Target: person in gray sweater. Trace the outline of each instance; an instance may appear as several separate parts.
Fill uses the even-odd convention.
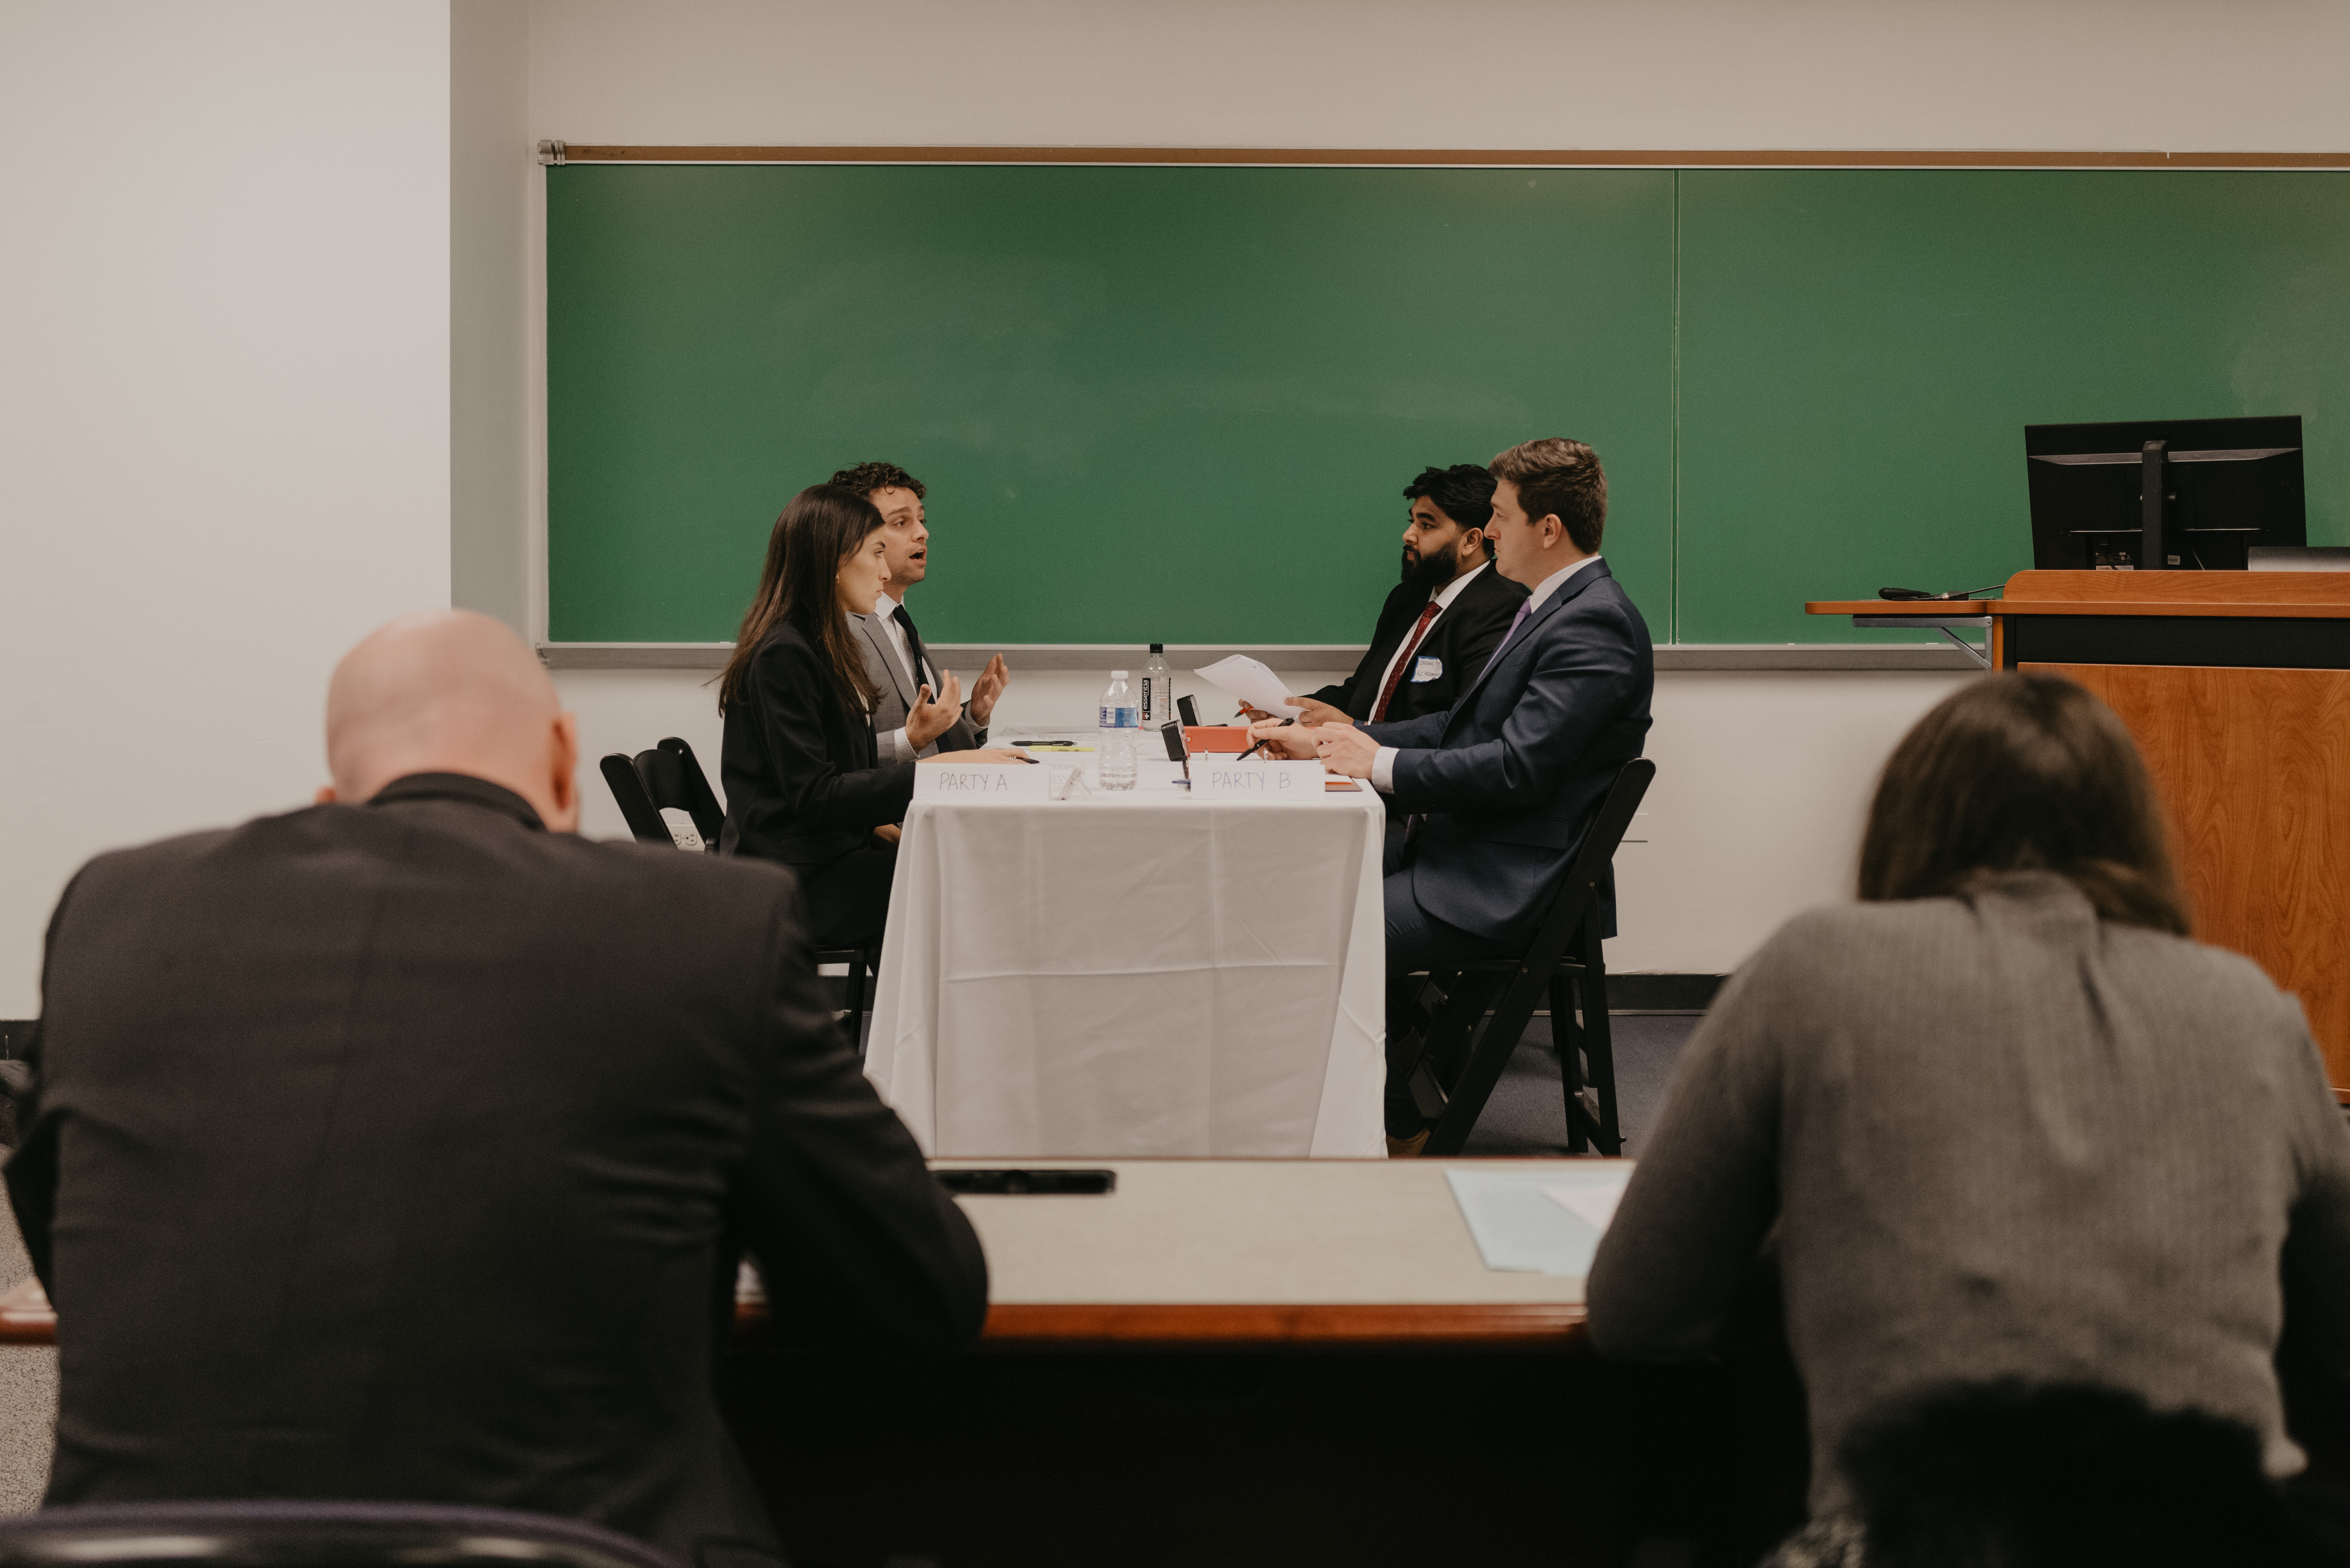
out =
[[[1971,683],[1922,719],[1888,761],[1863,841],[1857,904],[1814,910],[1789,922],[1730,981],[1694,1036],[1588,1280],[1589,1334],[1601,1355],[1648,1361],[1700,1357],[1715,1346],[1743,1278],[1767,1249],[1775,1252],[1790,1346],[1808,1395],[1815,1521],[1849,1510],[1852,1490],[1834,1459],[1846,1431],[1881,1402],[1949,1384],[2008,1378],[2096,1384],[2141,1395],[2156,1408],[2204,1410],[2251,1427],[2272,1475],[2293,1474],[2305,1461],[2285,1430],[2274,1355],[2288,1311],[2336,1376],[2350,1376],[2350,1139],[2298,1003],[2242,956],[2194,943],[2152,785],[2126,731],[2097,698],[2058,676],[2003,672]]]

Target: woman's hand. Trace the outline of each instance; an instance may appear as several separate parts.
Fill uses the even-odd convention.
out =
[[[944,753],[919,760],[923,763],[1024,763],[1033,761],[1024,752],[1015,748],[989,748]]]
[[[928,746],[951,727],[961,712],[962,700],[960,685],[951,670],[941,671],[943,690],[936,701],[932,700],[931,688],[926,684],[919,690],[914,706],[908,714],[905,727],[909,742],[917,752]]]
[[[902,828],[897,825],[883,825],[873,828],[871,832],[873,837],[884,844],[894,846],[899,844],[902,835]]]

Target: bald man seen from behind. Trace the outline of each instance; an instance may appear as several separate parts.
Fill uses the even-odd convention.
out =
[[[61,1388],[50,1503],[210,1498],[369,1499],[479,1503],[575,1516],[639,1536],[694,1564],[778,1554],[777,1540],[722,1424],[712,1391],[740,1247],[757,1260],[792,1338],[934,1356],[971,1344],[985,1314],[985,1269],[973,1232],[865,1080],[818,993],[793,879],[781,867],[576,837],[575,727],[529,649],[494,620],[446,611],[397,620],[361,643],[335,671],[328,710],[330,785],[311,808],[98,857],[72,879],[49,925],[36,1095],[6,1185],[58,1320]]]

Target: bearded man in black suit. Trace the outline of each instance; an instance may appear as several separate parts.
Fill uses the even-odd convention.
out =
[[[1492,567],[1489,534],[1496,481],[1484,466],[1462,464],[1425,470],[1402,492],[1411,504],[1402,539],[1401,580],[1382,606],[1367,654],[1347,680],[1291,700],[1305,710],[1300,723],[1399,722],[1449,710],[1484,666],[1529,591]]]

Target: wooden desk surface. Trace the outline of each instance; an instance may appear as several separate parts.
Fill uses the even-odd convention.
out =
[[[1117,1191],[1100,1198],[981,1196],[959,1199],[982,1238],[992,1271],[988,1343],[1002,1346],[1371,1345],[1562,1346],[1582,1334],[1583,1280],[1487,1270],[1444,1178],[1448,1168],[1506,1169],[1555,1162],[1519,1160],[1299,1160],[1019,1161],[1024,1168],[1108,1168],[1118,1172]],[[933,1161],[934,1168],[998,1167],[1010,1161]]]
[[[1565,1349],[1582,1338],[1584,1281],[1486,1269],[1443,1174],[1450,1168],[1508,1169],[1557,1162],[1522,1160],[1024,1160],[1022,1168],[1113,1168],[1118,1189],[1104,1197],[976,1196],[958,1199],[981,1237],[991,1269],[991,1305],[984,1343],[993,1349],[1373,1347]],[[54,1344],[56,1318],[34,1279],[0,1297],[0,1344]],[[940,1160],[933,1168],[999,1167],[1005,1161]],[[739,1315],[747,1327],[764,1315],[754,1307]]]

